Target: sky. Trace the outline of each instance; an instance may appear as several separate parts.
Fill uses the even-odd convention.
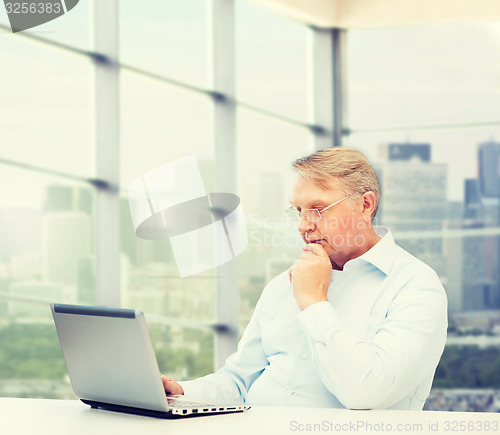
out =
[[[463,197],[463,179],[477,176],[477,144],[494,138],[500,140],[500,28],[500,22],[483,22],[479,23],[460,23],[409,27],[402,29],[388,29],[353,31],[350,36],[348,45],[349,91],[349,126],[354,130],[388,127],[446,125],[452,124],[465,125],[474,123],[495,122],[496,126],[450,129],[410,129],[385,133],[361,133],[350,138],[349,143],[364,150],[371,149],[367,154],[374,155],[374,144],[390,141],[432,143],[432,161],[448,164],[448,198],[460,201]]]

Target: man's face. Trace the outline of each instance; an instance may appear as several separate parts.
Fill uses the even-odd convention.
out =
[[[321,219],[313,224],[301,216],[298,229],[305,243],[318,243],[325,249],[334,269],[341,270],[345,262],[360,255],[365,252],[366,243],[365,232],[370,223],[366,223],[366,212],[363,216],[363,205],[359,198],[348,198],[321,213]],[[325,188],[298,175],[293,190],[291,204],[299,210],[312,209],[321,210],[333,203],[340,200],[346,196],[346,190],[339,178],[331,177],[328,181]],[[357,204],[352,208],[353,201]]]

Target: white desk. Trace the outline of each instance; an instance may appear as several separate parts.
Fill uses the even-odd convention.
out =
[[[308,434],[315,433],[345,434],[352,432],[366,433],[419,434],[461,434],[480,433],[484,435],[500,433],[500,414],[488,413],[462,413],[403,411],[359,411],[319,408],[281,408],[255,407],[243,413],[214,416],[198,417],[181,420],[166,420],[92,409],[79,401],[59,400],[0,398],[0,433],[8,435],[21,434],[79,435],[100,434],[113,435],[140,434],[213,435],[235,434],[242,435]]]

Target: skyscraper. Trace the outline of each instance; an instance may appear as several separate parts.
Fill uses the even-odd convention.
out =
[[[481,213],[481,191],[479,179],[466,179],[464,187],[464,219],[480,219]]]
[[[88,258],[91,254],[91,219],[87,214],[75,212],[59,212],[46,214],[43,219],[42,266],[42,276],[44,281],[56,282],[70,285],[76,288],[79,278],[79,266],[82,258]]]
[[[478,155],[478,167],[481,195],[486,198],[500,198],[500,143],[498,142],[490,141],[479,144]]]
[[[481,310],[487,308],[490,297],[492,283],[486,272],[488,257],[485,247],[485,237],[481,235],[464,234],[469,231],[482,230],[485,224],[476,220],[468,220],[461,222],[453,222],[448,224],[448,230],[459,230],[462,234],[458,237],[450,237],[446,239],[444,248],[446,261],[447,275],[445,286],[448,295],[449,303],[448,308],[450,312],[473,311]]]
[[[52,184],[47,187],[45,194],[44,211],[47,212],[70,211],[79,211],[91,215],[93,202],[92,193],[90,189],[86,187],[68,185]]]
[[[464,221],[455,225],[462,231],[462,235],[457,239],[456,248],[446,251],[450,282],[459,280],[461,284],[460,302],[453,307],[457,310],[470,311],[500,308],[500,272],[499,268],[500,252],[500,237],[495,233],[500,221],[500,177],[499,172],[500,144],[491,141],[479,144],[478,149],[478,179],[465,179],[464,200]],[[459,263],[453,259],[458,257],[457,250],[461,251]],[[475,235],[470,231],[480,233]]]
[[[430,234],[423,238],[424,232],[442,232],[446,214],[447,188],[446,182],[447,168],[446,164],[432,163],[426,159],[430,156],[430,146],[422,144],[398,144],[398,155],[403,157],[383,162],[376,167],[383,193],[383,199],[377,219],[392,230],[396,237],[398,243],[414,255],[430,263],[439,274],[443,274],[442,239],[438,234],[434,236]]]
[[[74,289],[75,297],[81,296],[78,289],[81,283],[92,278],[93,274],[89,268],[82,267],[81,261],[86,259],[92,263],[92,212],[93,200],[91,190],[84,186],[53,184],[48,186],[45,193],[44,214],[42,221],[42,280],[46,282],[52,282],[64,284]],[[86,287],[86,292],[90,294],[94,290]],[[84,276],[87,272],[90,276]]]
[[[478,170],[481,198],[481,211],[480,218],[486,228],[497,228],[500,224],[500,143],[491,140],[478,145]],[[500,237],[497,235],[485,235],[483,239],[485,255],[484,276],[486,284],[484,291],[484,308],[500,308],[500,269],[499,265],[500,255]]]
[[[417,160],[423,162],[431,162],[431,145],[422,143],[392,143],[380,146],[379,152],[383,160],[394,161],[404,161]]]

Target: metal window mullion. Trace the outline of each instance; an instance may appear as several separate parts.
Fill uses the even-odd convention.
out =
[[[216,98],[220,96],[223,98],[223,94],[218,94],[211,90],[200,87],[175,79],[145,70],[129,64],[118,63],[118,68],[122,71],[127,71],[158,82],[171,85],[183,90]],[[17,36],[24,38],[49,46],[57,48],[78,55],[82,55],[97,61],[105,60],[106,56],[96,51],[88,51],[77,48],[70,45],[50,40],[28,32],[22,32]],[[309,129],[313,132],[319,132],[324,130],[323,126],[311,123],[300,121],[269,110],[240,101],[236,101],[236,106],[259,114],[297,126]],[[9,30],[9,27],[0,24],[0,30]],[[485,125],[491,125],[491,123],[485,123]]]
[[[235,89],[235,55],[234,0],[212,0],[211,5],[210,30],[211,52],[211,79],[213,91],[225,97],[214,97],[213,114],[213,134],[215,158],[215,187],[217,192],[223,192],[236,193],[237,178],[236,173],[236,122]],[[235,261],[231,261],[218,267],[216,286],[216,323],[225,327],[215,333],[215,369],[221,368],[227,357],[236,350],[238,335],[238,293]]]
[[[347,125],[347,98],[346,85],[347,81],[346,72],[347,68],[346,61],[346,41],[347,31],[339,29],[332,29],[332,39],[333,79],[333,94],[334,116],[334,146],[341,146],[343,141],[343,135]]]
[[[116,0],[94,1],[94,33],[95,51],[103,57],[95,61],[95,134],[96,178],[107,182],[109,186],[119,186],[119,79],[118,56],[118,6]],[[95,235],[97,304],[120,307],[120,264],[119,215],[119,197],[117,188],[97,189],[96,226]]]
[[[318,150],[342,144],[342,137],[346,117],[345,100],[345,32],[339,29],[327,29],[311,28],[310,58],[310,85],[309,89],[311,113],[311,124],[321,126],[323,130],[314,132],[314,148]]]

